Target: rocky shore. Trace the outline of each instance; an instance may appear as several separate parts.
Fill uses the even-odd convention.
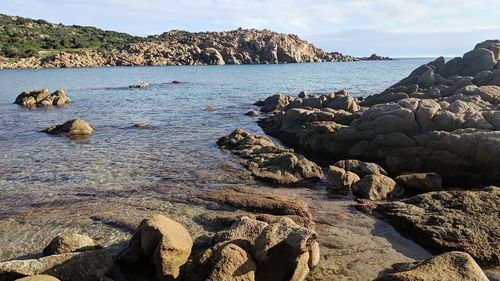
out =
[[[131,43],[108,50],[96,50],[73,52],[62,52],[50,57],[39,59],[33,57],[16,60],[0,60],[0,68],[43,68],[76,67],[125,66],[154,66],[177,65],[213,65],[236,64],[267,64],[333,61],[357,61],[357,58],[341,54],[337,52],[327,53],[295,35],[278,33],[267,30],[245,29],[240,29],[226,32],[214,32],[192,33],[175,30],[156,36],[149,37],[141,42]]]

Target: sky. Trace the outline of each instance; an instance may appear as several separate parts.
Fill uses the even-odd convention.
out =
[[[143,36],[162,33],[175,28],[190,31],[223,31],[239,28],[264,28],[279,32],[296,34],[326,51],[339,51],[346,54],[358,56],[367,56],[373,53],[386,56],[399,57],[434,57],[442,55],[447,57],[458,56],[473,48],[476,43],[489,39],[500,39],[500,0],[314,0],[277,0],[273,1],[257,0],[127,0],[0,0],[0,13],[44,20],[56,23],[86,25]]]

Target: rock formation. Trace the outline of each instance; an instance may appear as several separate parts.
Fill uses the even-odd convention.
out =
[[[220,138],[217,143],[221,148],[230,150],[233,153],[247,159],[243,165],[257,178],[279,184],[296,184],[305,181],[312,181],[319,180],[323,175],[321,168],[313,162],[309,161],[305,157],[296,155],[293,150],[278,145],[274,145],[267,137],[253,135],[240,129],[235,129],[230,135]]]
[[[17,104],[34,109],[38,107],[51,107],[54,105],[58,106],[62,106],[70,102],[70,99],[67,97],[62,89],[57,90],[50,95],[48,89],[41,89],[28,92],[24,92],[19,95],[16,99],[14,103]]]
[[[91,238],[87,236],[76,233],[69,232],[60,235],[54,238],[50,243],[43,251],[44,256],[77,252],[99,249],[101,247],[96,241]]]
[[[55,135],[62,134],[71,137],[88,136],[92,134],[95,129],[94,127],[84,120],[80,119],[74,119],[68,121],[61,125],[51,126],[43,131],[49,134],[57,134]]]
[[[236,64],[262,64],[295,63],[329,61],[353,61],[358,59],[337,52],[327,53],[295,35],[278,33],[267,30],[245,29],[223,32],[208,32],[192,33],[176,30],[164,33],[158,36],[151,36],[139,42],[131,43],[116,48],[74,52],[62,52],[44,59],[30,58],[24,58],[16,61],[0,62],[0,68],[37,68],[70,67],[120,66],[173,65],[213,65]]]

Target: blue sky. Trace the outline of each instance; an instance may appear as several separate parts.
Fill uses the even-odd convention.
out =
[[[469,50],[478,42],[488,39],[500,39],[500,4],[499,0],[356,0],[338,0],[334,1],[318,0],[277,0],[273,1],[255,0],[147,0],[135,1],[113,0],[0,0],[0,13],[35,18],[40,18],[57,23],[87,25],[139,35],[159,34],[172,29],[181,29],[191,31],[221,31],[239,28],[265,28],[285,33],[295,33],[327,51],[338,51],[348,54],[360,56],[374,53],[397,57],[420,56],[453,56],[460,55]]]

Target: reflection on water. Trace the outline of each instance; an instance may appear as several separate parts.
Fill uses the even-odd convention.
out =
[[[202,235],[206,232],[191,219],[207,207],[194,205],[185,197],[221,184],[253,184],[243,178],[238,158],[217,148],[215,143],[218,138],[239,127],[254,133],[263,134],[253,118],[243,114],[253,107],[252,102],[278,92],[297,94],[302,90],[313,92],[325,92],[346,88],[354,95],[363,96],[379,92],[429,59],[372,62],[237,66],[149,67],[25,70],[0,70],[0,260],[31,254],[39,250],[56,234],[71,229],[90,234],[108,246],[119,243],[130,235],[128,230],[135,227],[139,220],[152,212],[163,212],[185,223],[193,235]],[[62,108],[28,110],[12,103],[20,92],[37,88],[64,89],[72,103]],[[88,140],[72,140],[65,137],[48,135],[41,132],[45,128],[75,118],[83,118],[96,127],[95,133]],[[326,199],[320,196],[306,195],[313,205],[329,204],[324,217],[337,215],[336,206],[345,204],[340,201],[322,202]],[[335,237],[335,228],[340,233],[357,232],[347,225],[328,225],[324,229],[325,237]],[[375,228],[375,220],[362,219],[359,213],[352,218],[368,222],[361,234],[361,238],[373,235],[367,230]],[[151,87],[144,89],[129,89],[128,84],[149,82]],[[148,129],[135,128],[132,124],[142,122],[153,127]],[[214,106],[218,111],[210,112],[203,110],[208,106]],[[321,241],[325,244],[339,242],[333,239]],[[187,83],[171,84],[172,80],[181,80]],[[348,265],[340,264],[339,271]]]

